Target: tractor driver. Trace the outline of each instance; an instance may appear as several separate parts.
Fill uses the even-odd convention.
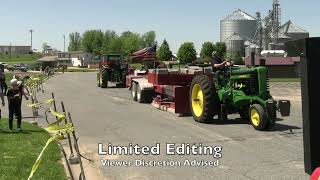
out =
[[[219,55],[216,51],[213,51],[212,56],[212,66],[214,71],[226,71],[227,69],[227,67],[231,66],[231,63],[224,59],[220,56]]]

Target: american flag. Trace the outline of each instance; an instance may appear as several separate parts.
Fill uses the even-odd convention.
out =
[[[156,60],[156,47],[157,47],[155,44],[154,46],[148,47],[135,52],[131,54],[132,63],[136,63],[146,61],[152,61]]]

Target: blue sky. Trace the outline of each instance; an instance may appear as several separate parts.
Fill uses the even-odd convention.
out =
[[[19,0],[1,1],[0,12],[0,17],[2,22],[0,28],[0,44],[5,45],[11,42],[15,45],[30,45],[30,36],[29,29],[34,29],[34,39],[33,43],[35,48],[40,50],[43,42],[47,42],[48,44],[61,50],[63,49],[63,34],[67,35],[71,32],[75,31],[82,32],[89,29],[100,29],[105,30],[110,29],[119,32],[128,30],[141,33],[151,30],[155,30],[157,34],[157,39],[159,43],[166,37],[173,52],[176,52],[182,42],[188,41],[194,42],[198,53],[204,41],[219,41],[220,36],[219,21],[227,15],[239,8],[253,15],[256,11],[260,11],[264,17],[272,5],[272,0],[177,0],[86,0],[31,0],[23,1]],[[282,23],[290,19],[297,25],[310,32],[310,36],[320,36],[320,16],[318,13],[320,5],[320,0],[314,0],[302,1],[294,0],[280,0],[282,11]]]

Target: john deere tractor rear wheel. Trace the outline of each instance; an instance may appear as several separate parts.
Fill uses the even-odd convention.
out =
[[[213,116],[217,114],[218,114],[219,110],[217,104],[218,104],[218,100],[213,81],[207,76],[205,75],[200,75],[195,77],[192,81],[189,94],[190,96],[190,107],[193,117],[197,122],[204,123],[209,123],[213,120]]]
[[[254,104],[250,107],[249,112],[250,121],[253,127],[257,130],[262,131],[266,129],[269,123],[268,122],[267,114],[266,113],[262,106],[258,104]]]
[[[102,69],[100,73],[100,87],[103,88],[107,88],[108,86],[108,78],[107,80],[108,76],[107,70],[103,69]]]

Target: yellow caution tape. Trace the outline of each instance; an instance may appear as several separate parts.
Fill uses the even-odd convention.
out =
[[[28,180],[29,180],[33,177],[34,173],[37,169],[39,166],[41,162],[41,159],[45,150],[52,141],[59,139],[59,138],[63,138],[63,136],[61,137],[61,135],[57,135],[55,136],[54,136],[47,140],[46,144],[45,145],[39,155],[36,161],[32,167],[31,173],[30,174],[28,178]]]
[[[52,99],[49,99],[44,102],[47,104],[51,104],[56,100]]]
[[[66,118],[65,114],[59,113],[55,111],[50,108],[50,110],[51,114],[55,116],[59,119],[64,120]]]
[[[58,120],[54,122],[49,124],[46,129],[47,131],[47,129],[50,130],[53,128],[53,129],[57,128],[58,125],[59,127],[59,123],[63,120],[65,119],[62,119],[58,118]]]
[[[30,79],[28,79],[26,83],[25,83],[27,87],[31,88],[32,89],[38,86],[41,81],[42,80],[38,77],[30,77]]]
[[[39,166],[41,162],[42,157],[46,149],[50,143],[56,140],[63,140],[64,138],[63,134],[68,133],[70,133],[74,131],[74,128],[72,124],[70,123],[68,124],[63,126],[49,127],[45,129],[49,132],[56,132],[55,135],[48,139],[45,145],[42,150],[38,156],[36,161],[32,167],[32,169],[28,178],[28,180],[30,180],[33,176]]]
[[[50,125],[46,128],[44,129],[50,133],[57,134],[63,134],[71,132],[75,131],[74,130],[74,128],[72,123],[68,123],[68,124],[62,126],[57,124],[52,124]]]
[[[30,77],[31,81],[40,81],[41,79],[37,77],[31,77],[31,79]]]
[[[34,108],[38,109],[41,105],[41,103],[35,103],[33,104],[27,104],[28,107]]]
[[[39,106],[40,108],[42,104],[52,104],[54,101],[54,99],[49,99],[47,100],[43,101],[45,102],[34,103],[32,105],[30,101],[29,103],[28,101],[27,106],[33,108],[37,108],[38,110]]]
[[[48,111],[53,115],[57,117],[58,118],[57,121],[54,122],[49,124],[46,129],[48,131],[58,131],[60,126],[59,123],[64,120],[65,120],[66,117],[65,114],[59,113],[55,111],[50,108]],[[69,128],[73,125],[69,123],[70,124],[65,124],[69,126],[66,127]]]

